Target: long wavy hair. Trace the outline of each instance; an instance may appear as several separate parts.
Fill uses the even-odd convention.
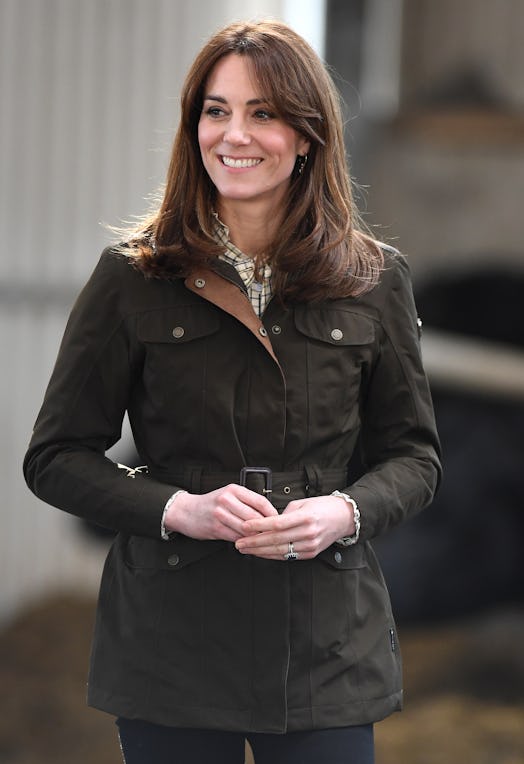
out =
[[[216,189],[203,166],[198,139],[198,125],[202,109],[206,82],[214,66],[224,56],[235,54],[246,58],[269,108],[310,142],[308,160],[301,173],[297,164],[290,179],[287,201],[277,238],[267,248],[274,292],[283,300],[301,301],[356,296],[369,290],[377,283],[383,263],[382,251],[372,237],[364,231],[354,204],[345,148],[339,96],[327,69],[308,43],[283,22],[267,20],[250,23],[233,23],[212,36],[197,56],[186,78],[181,95],[181,119],[175,138],[161,205],[131,236],[127,252],[136,258],[136,264],[146,275],[164,278],[186,275],[196,266],[209,265],[223,251],[214,238],[212,213],[215,207]]]

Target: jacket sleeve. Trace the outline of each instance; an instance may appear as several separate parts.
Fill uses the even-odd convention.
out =
[[[435,422],[431,397],[421,358],[418,322],[407,261],[403,256],[397,254],[385,279],[391,285],[383,290],[381,317],[381,337],[379,353],[363,402],[361,442],[364,473],[355,483],[346,489],[358,504],[361,514],[361,539],[370,539],[399,523],[431,502],[440,480],[440,448]]]
[[[122,423],[140,363],[133,332],[129,330],[135,320],[133,314],[127,315],[122,308],[122,292],[142,276],[127,264],[124,258],[107,249],[75,303],[68,321],[57,359],[34,430],[24,462],[24,475],[30,489],[45,502],[106,527],[134,534],[160,538],[161,517],[166,502],[176,488],[138,474],[133,478],[105,456],[105,452],[120,438]]]

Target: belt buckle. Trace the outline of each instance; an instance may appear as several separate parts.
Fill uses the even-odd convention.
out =
[[[243,467],[240,471],[240,485],[247,487],[247,478],[249,474],[261,474],[264,478],[264,488],[262,489],[262,493],[267,496],[272,493],[272,471],[270,468],[256,467]]]

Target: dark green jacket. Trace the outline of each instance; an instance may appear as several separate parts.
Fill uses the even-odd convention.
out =
[[[388,594],[369,541],[430,503],[439,478],[438,442],[430,397],[420,358],[417,320],[405,258],[389,252],[380,284],[366,296],[285,308],[274,298],[259,321],[233,268],[220,262],[214,270],[195,271],[187,280],[146,280],[125,257],[107,249],[73,309],[25,462],[25,475],[30,488],[44,501],[118,531],[103,572],[89,683],[89,703],[111,713],[176,726],[276,732],[357,724],[378,720],[402,706],[400,656]],[[180,535],[167,542],[160,539],[160,521],[165,502],[178,487],[202,493],[237,479],[241,466],[270,467],[274,472],[274,504],[281,510],[291,499],[345,490],[359,503],[362,526],[360,542],[352,547],[331,546],[313,560],[267,561],[239,554],[230,542],[198,541]],[[103,455],[118,439],[127,409],[141,462],[149,466],[149,475],[129,475]],[[348,467],[358,444],[360,469]]]

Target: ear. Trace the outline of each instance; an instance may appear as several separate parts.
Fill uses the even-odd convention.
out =
[[[310,141],[302,136],[298,141],[297,152],[298,155],[304,156],[308,154],[310,150]]]

